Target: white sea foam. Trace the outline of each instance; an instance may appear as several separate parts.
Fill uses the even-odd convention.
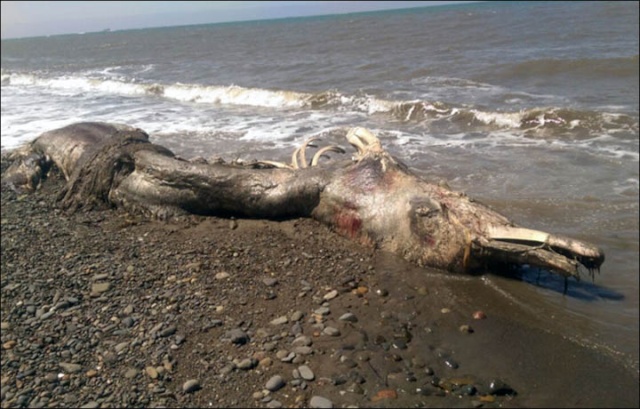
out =
[[[336,91],[332,91],[315,94],[288,90],[277,90],[241,87],[236,85],[222,86],[195,84],[183,84],[141,83],[134,80],[126,80],[117,73],[122,67],[114,66],[101,69],[98,77],[88,76],[68,76],[48,77],[30,73],[2,73],[2,86],[36,86],[64,92],[68,95],[87,93],[99,93],[105,95],[112,95],[158,97],[176,101],[200,104],[213,104],[237,106],[249,106],[279,109],[297,109],[301,108],[332,109],[365,113],[369,115],[388,112],[404,121],[419,121],[452,118],[461,114],[466,118],[470,115],[481,123],[499,128],[522,129],[540,128],[548,125],[565,127],[570,130],[583,124],[582,117],[595,116],[590,122],[595,122],[596,127],[607,123],[606,130],[619,129],[637,132],[638,122],[621,113],[586,113],[556,108],[532,108],[511,112],[488,111],[475,108],[463,108],[444,103],[424,100],[389,100],[366,94],[347,95]]]
[[[488,112],[484,112],[476,110],[470,110],[474,115],[477,120],[488,125],[496,125],[500,127],[516,128],[520,128],[521,124],[522,124],[523,114],[522,112],[510,113]]]
[[[33,73],[1,73],[3,90],[2,145],[5,149],[18,146],[47,130],[81,120],[100,120],[132,123],[154,134],[202,133],[211,130],[229,133],[244,141],[269,141],[283,147],[304,135],[369,120],[366,115],[388,113],[397,119],[409,123],[424,123],[420,128],[428,131],[431,123],[439,121],[438,129],[446,128],[446,133],[430,138],[416,139],[416,127],[408,126],[408,137],[404,142],[411,146],[444,146],[455,147],[548,145],[551,149],[576,149],[611,158],[625,158],[638,161],[637,142],[626,136],[637,134],[638,120],[619,113],[582,112],[556,108],[535,108],[513,112],[502,112],[452,106],[445,103],[420,100],[395,101],[366,94],[347,95],[334,90],[316,94],[286,90],[273,90],[235,86],[211,86],[196,84],[180,84],[141,83],[117,78],[104,78],[110,73],[117,77],[120,65],[100,69],[100,77],[76,76],[50,77]],[[550,132],[541,132],[538,139],[531,131],[545,130],[548,125],[560,127],[566,132],[589,132],[589,138],[549,138]],[[487,126],[474,134],[474,120]],[[266,108],[266,110],[243,110],[243,106]],[[215,105],[219,107],[212,113],[206,105]],[[28,114],[36,110],[37,119]],[[133,97],[124,99],[112,99],[118,96]],[[622,131],[624,138],[616,139]],[[603,141],[602,136],[612,138]]]
[[[308,96],[306,94],[289,91],[276,91],[263,89],[245,88],[233,85],[228,87],[212,86],[205,86],[182,84],[176,84],[169,86],[165,86],[162,95],[165,97],[181,101],[190,102],[213,103],[277,108],[284,107],[300,107],[304,105],[304,99]]]

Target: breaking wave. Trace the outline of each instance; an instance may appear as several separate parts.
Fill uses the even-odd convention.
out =
[[[582,139],[608,134],[637,135],[639,128],[637,118],[626,114],[589,111],[558,107],[538,107],[509,112],[486,110],[481,108],[456,106],[445,102],[416,100],[408,101],[387,100],[366,94],[347,95],[335,90],[313,93],[309,93],[286,90],[274,90],[236,86],[213,86],[198,84],[174,84],[146,83],[120,78],[73,76],[46,77],[36,74],[2,72],[2,86],[40,87],[72,93],[97,93],[138,97],[164,98],[188,103],[251,106],[278,109],[302,109],[348,111],[376,115],[388,115],[394,120],[405,122],[422,122],[445,121],[455,124],[459,130],[492,129],[502,130],[515,129],[524,131],[527,136],[544,137],[549,134],[555,137],[565,132],[569,138]]]

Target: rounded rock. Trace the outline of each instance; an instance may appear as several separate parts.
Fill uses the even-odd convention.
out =
[[[243,370],[247,370],[251,369],[256,366],[257,362],[256,360],[250,358],[246,358],[241,360],[237,363],[238,370],[239,369]]]
[[[459,331],[463,333],[469,333],[469,334],[474,332],[473,328],[472,328],[468,325],[462,325],[459,327]]]
[[[389,295],[389,294],[388,290],[384,289],[377,289],[376,292],[376,294],[382,297],[385,297]]]
[[[249,342],[249,337],[245,332],[238,328],[235,329],[228,331],[226,335],[230,340],[233,344],[237,344],[241,345],[245,344]]]
[[[275,286],[278,282],[279,281],[275,278],[267,277],[269,278],[264,278],[263,281],[264,284],[269,287]]]
[[[506,395],[514,395],[515,392],[510,386],[500,379],[492,379],[489,384],[489,395],[497,395],[501,396]]]
[[[281,375],[274,375],[269,379],[265,385],[266,389],[272,392],[276,391],[282,388],[285,384],[285,382]]]
[[[445,358],[444,361],[445,365],[450,368],[453,369],[457,369],[459,366],[457,362],[450,358]]]
[[[281,316],[271,321],[270,324],[275,326],[284,324],[288,322],[288,317],[286,316]]]
[[[198,380],[194,379],[190,379],[183,384],[183,392],[186,393],[191,393],[201,389],[201,386]]]
[[[82,370],[82,366],[78,364],[61,362],[59,365],[63,370],[69,373],[77,373],[81,371]]]
[[[329,409],[333,408],[333,403],[328,399],[321,396],[314,396],[310,399],[309,406],[311,408],[322,408]]]
[[[298,311],[294,311],[291,315],[290,320],[294,322],[298,321],[303,318],[304,314],[302,311],[296,310]]]
[[[478,310],[473,313],[473,318],[477,320],[486,319],[486,314],[482,311]]]
[[[292,345],[295,346],[308,346],[312,345],[313,341],[312,340],[309,336],[301,335],[300,335],[292,341]]]
[[[298,367],[298,371],[300,375],[300,377],[304,379],[304,380],[311,381],[315,379],[315,376],[312,370],[306,365],[300,365],[302,366]]]
[[[333,290],[328,293],[326,293],[323,297],[324,300],[328,301],[333,299],[337,297],[338,293],[338,291],[337,290]]]
[[[155,367],[151,366],[149,366],[145,368],[145,370],[147,374],[151,379],[155,379],[158,377],[158,373]]]
[[[224,272],[215,273],[215,279],[218,280],[222,280],[230,277],[230,274],[227,272],[222,271]]]
[[[358,320],[356,316],[352,313],[348,312],[339,317],[339,320],[344,321],[353,322],[357,322]]]

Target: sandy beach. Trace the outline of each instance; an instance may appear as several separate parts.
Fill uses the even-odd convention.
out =
[[[34,195],[21,195],[2,187],[2,407],[561,407],[638,407],[638,373],[604,351],[588,348],[546,327],[544,317],[535,317],[493,293],[478,277],[465,277],[414,267],[395,257],[359,247],[312,220],[302,219],[278,222],[193,216],[167,222],[153,221],[112,209],[66,214],[56,207],[56,198],[65,181],[54,173]]]
[[[56,197],[64,181],[54,173],[34,195],[18,195],[2,186],[1,363],[1,407],[557,407],[638,407],[638,372],[605,351],[587,347],[546,326],[544,317],[533,317],[484,285],[481,277],[463,277],[414,267],[392,256],[361,248],[310,219],[281,221],[239,220],[195,216],[166,222],[148,220],[113,209],[65,214],[56,207]]]

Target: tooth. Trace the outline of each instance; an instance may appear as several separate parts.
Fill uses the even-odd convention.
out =
[[[493,225],[489,227],[487,232],[489,237],[494,240],[506,240],[515,241],[536,242],[542,244],[546,243],[549,237],[549,233],[525,228],[506,226],[497,226]]]

